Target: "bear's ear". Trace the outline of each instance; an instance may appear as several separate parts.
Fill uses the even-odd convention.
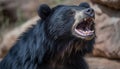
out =
[[[82,4],[81,2],[79,6],[81,7],[90,8],[90,5],[86,2],[82,2]]]
[[[44,4],[40,5],[40,7],[38,9],[38,13],[39,17],[42,17],[40,18],[44,20],[50,15],[51,11],[51,10],[49,6],[45,4]]]

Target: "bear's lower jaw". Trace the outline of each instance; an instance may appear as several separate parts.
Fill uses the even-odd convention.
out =
[[[73,35],[78,38],[80,38],[86,40],[91,40],[95,37],[94,33],[91,33],[89,34],[90,33],[86,34],[82,35],[84,34],[82,33],[77,30],[76,29]]]
[[[94,34],[94,31],[89,30],[85,31],[79,29],[75,29],[75,32],[79,35],[83,36],[84,37],[90,36]]]
[[[87,31],[79,30],[75,29],[76,34],[78,34],[77,37],[87,40],[91,40],[94,36],[94,31],[89,31],[91,30]]]
[[[95,35],[94,26],[94,18],[88,17],[86,17],[82,19],[83,20],[78,23],[75,23],[73,26],[72,30],[72,34],[77,37],[82,39],[89,40],[93,39]]]

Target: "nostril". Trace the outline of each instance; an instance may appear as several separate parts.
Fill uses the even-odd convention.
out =
[[[89,9],[85,12],[91,12],[91,10]]]
[[[88,13],[92,13],[93,11],[94,10],[90,8],[85,11]]]

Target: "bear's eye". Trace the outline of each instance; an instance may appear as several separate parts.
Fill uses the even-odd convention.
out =
[[[70,11],[69,14],[73,16],[74,14],[75,16],[75,11]]]
[[[67,13],[67,15],[72,16],[76,15],[75,14],[75,11],[73,10],[68,10]]]

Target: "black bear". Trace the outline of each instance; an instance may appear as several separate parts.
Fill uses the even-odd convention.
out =
[[[83,57],[85,54],[86,53],[91,52],[93,47],[95,36],[95,31],[94,27],[95,23],[94,24],[95,15],[94,11],[90,6],[88,3],[81,3],[79,6],[75,5],[59,5],[53,8],[50,8],[48,5],[44,4],[40,6],[38,10],[38,15],[42,18],[38,20],[36,25],[29,29],[20,36],[15,44],[11,49],[9,52],[1,62],[0,65],[0,69],[88,69],[88,67]]]

